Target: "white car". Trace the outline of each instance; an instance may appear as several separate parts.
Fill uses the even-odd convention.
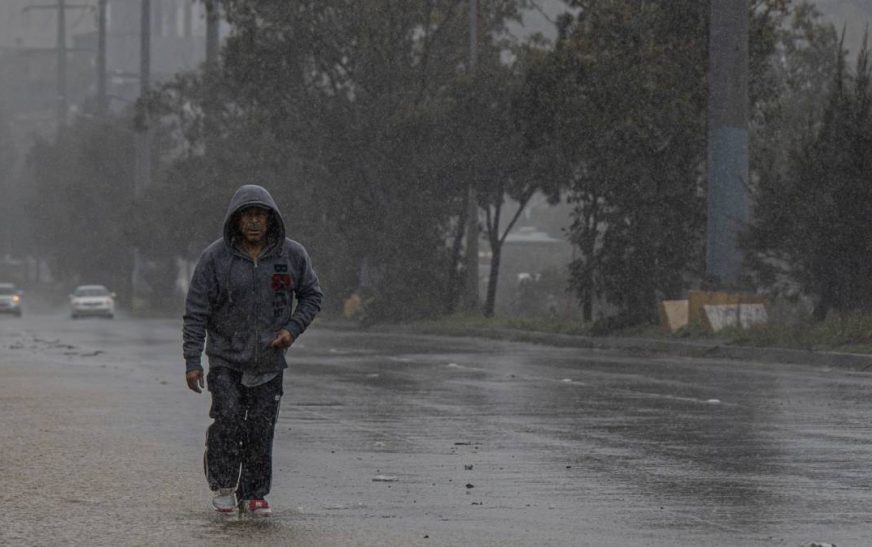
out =
[[[102,316],[110,318],[114,318],[115,304],[115,293],[109,291],[105,286],[99,285],[83,285],[76,288],[70,296],[71,316],[74,319],[84,316]]]

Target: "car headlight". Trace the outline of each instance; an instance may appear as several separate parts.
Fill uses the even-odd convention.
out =
[[[15,294],[12,298],[12,302],[15,304],[19,304],[20,302],[20,296],[16,295]]]

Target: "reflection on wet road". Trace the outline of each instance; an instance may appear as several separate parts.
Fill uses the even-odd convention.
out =
[[[632,355],[481,340],[312,329],[292,348],[276,439],[273,503],[278,509],[272,521],[217,520],[205,510],[207,494],[196,469],[209,400],[184,392],[177,320],[71,321],[48,316],[0,322],[0,371],[27,390],[25,367],[42,366],[56,376],[88,385],[91,398],[102,387],[114,394],[105,413],[129,412],[123,418],[95,415],[92,435],[116,419],[154,450],[124,456],[156,467],[157,480],[166,480],[166,467],[186,488],[166,504],[160,540],[233,544],[246,539],[270,545],[806,545],[816,541],[857,546],[872,542],[872,447],[870,374],[809,367]],[[19,526],[25,544],[52,541]],[[1,387],[0,406],[12,413],[21,412]],[[19,434],[34,436],[20,448],[34,451],[41,434],[18,429]],[[5,477],[20,471],[16,462],[0,465]],[[113,530],[99,531],[99,518],[91,533],[109,541]],[[38,456],[39,465],[59,465],[52,458]],[[71,409],[87,406],[71,397]]]

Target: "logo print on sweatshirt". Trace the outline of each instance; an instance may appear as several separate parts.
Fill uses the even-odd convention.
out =
[[[274,317],[282,317],[291,303],[291,297],[290,292],[294,286],[294,280],[288,273],[274,273],[271,278],[271,285],[274,292],[273,301],[273,311]],[[277,270],[280,265],[276,265]]]
[[[287,291],[293,288],[293,280],[289,274],[283,274],[277,273],[273,274],[271,280],[272,290],[276,292],[283,291]]]
[[[286,264],[275,264],[274,267],[275,272],[284,273],[288,272],[288,265]]]

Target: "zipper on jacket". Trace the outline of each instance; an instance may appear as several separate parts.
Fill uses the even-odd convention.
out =
[[[253,320],[255,327],[255,337],[254,341],[255,345],[255,361],[254,365],[256,370],[260,368],[259,345],[260,341],[259,336],[258,322],[259,312],[259,302],[257,290],[258,280],[258,260],[256,256],[253,260],[253,282],[254,312]]]

